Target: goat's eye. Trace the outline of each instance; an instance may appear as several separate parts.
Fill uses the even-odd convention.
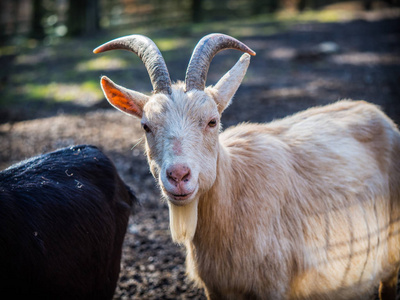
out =
[[[208,126],[210,127],[214,127],[218,124],[217,123],[216,119],[213,119],[209,121]]]
[[[151,130],[148,125],[144,123],[145,124],[142,124],[143,129],[148,133],[152,131]]]

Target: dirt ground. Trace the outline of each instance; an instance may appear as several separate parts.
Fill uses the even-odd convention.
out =
[[[246,78],[236,95],[232,105],[225,111],[222,120],[225,128],[241,122],[268,122],[316,105],[324,105],[344,98],[361,99],[377,104],[398,124],[400,123],[400,16],[398,11],[390,10],[380,14],[372,13],[351,21],[331,23],[299,22],[276,34],[245,35],[241,40],[257,52],[257,56],[252,59]],[[111,157],[124,180],[132,187],[141,203],[136,214],[131,217],[124,245],[120,278],[114,299],[205,299],[203,291],[195,287],[185,277],[183,248],[172,243],[168,227],[168,212],[166,204],[161,202],[155,182],[151,176],[140,144],[134,147],[142,137],[139,120],[123,115],[100,102],[78,113],[63,106],[63,112],[56,110],[44,116],[25,118],[20,116],[18,111],[2,109],[0,128],[0,170],[24,158],[66,146],[85,143],[97,145]],[[210,69],[208,83],[215,83],[227,68],[240,56],[232,50],[215,58]],[[171,61],[166,60],[174,79],[182,79],[189,57],[179,57]]]

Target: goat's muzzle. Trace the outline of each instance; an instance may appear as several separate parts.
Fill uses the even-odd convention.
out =
[[[186,164],[178,163],[170,166],[166,169],[164,176],[161,177],[161,185],[163,191],[170,201],[176,205],[184,205],[190,202],[197,189],[197,185],[193,179],[191,170]]]

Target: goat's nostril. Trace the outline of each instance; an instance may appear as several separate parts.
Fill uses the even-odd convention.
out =
[[[190,169],[185,165],[178,164],[178,165],[171,166],[171,167],[166,170],[166,174],[169,181],[174,184],[178,184],[183,181],[184,182],[188,182],[190,178]]]
[[[188,169],[187,173],[183,176],[182,180],[185,182],[188,182],[190,178],[190,169]]]

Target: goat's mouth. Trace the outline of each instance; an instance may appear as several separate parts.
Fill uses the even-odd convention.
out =
[[[194,194],[195,196],[198,190],[198,187],[195,188],[190,190],[183,190],[179,191],[169,190],[163,186],[161,186],[163,193],[167,200],[175,205],[179,206],[183,206],[189,204],[194,198]]]
[[[174,194],[167,191],[165,191],[166,195],[168,196],[168,200],[172,202],[174,204],[180,206],[187,204],[191,201],[191,196],[193,195],[193,191],[189,193],[183,194]]]

